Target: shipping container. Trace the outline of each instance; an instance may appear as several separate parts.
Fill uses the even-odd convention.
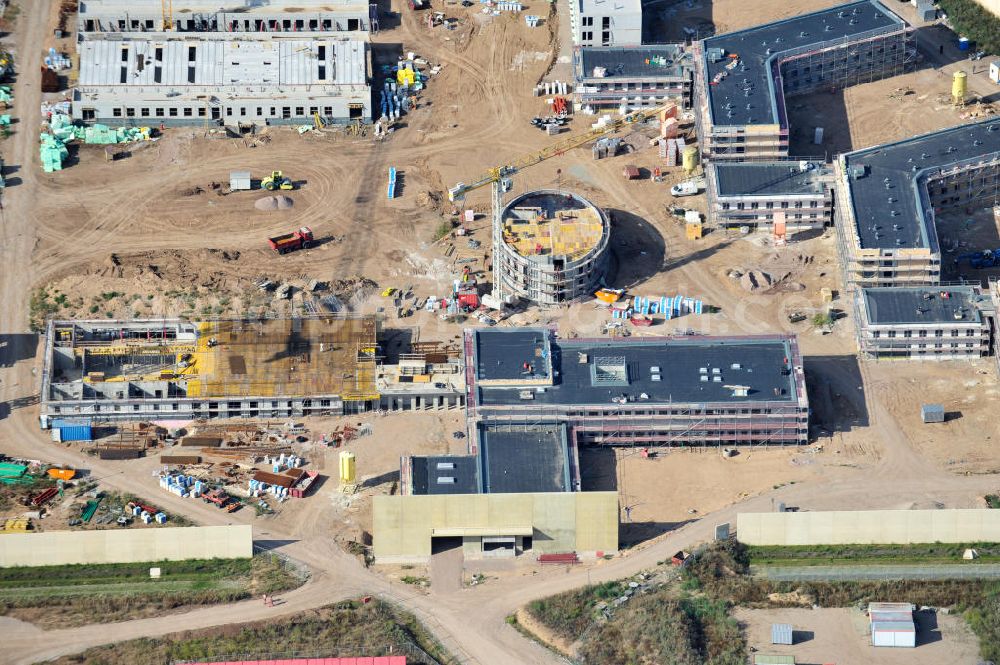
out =
[[[92,430],[90,425],[74,425],[58,428],[59,438],[59,442],[82,441],[92,441]]]

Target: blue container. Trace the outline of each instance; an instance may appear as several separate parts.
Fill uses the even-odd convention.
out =
[[[957,42],[959,50],[964,51],[969,50],[971,42],[968,38],[960,37]]]
[[[58,428],[60,433],[60,441],[64,442],[75,441],[88,441],[92,440],[92,430],[90,425],[70,425]]]

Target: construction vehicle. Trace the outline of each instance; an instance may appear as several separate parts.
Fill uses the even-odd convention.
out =
[[[298,231],[267,239],[271,248],[281,254],[285,254],[300,249],[308,249],[313,245],[314,241],[313,233],[309,227],[301,227]]]
[[[205,503],[213,503],[220,508],[225,508],[228,503],[232,501],[232,497],[221,490],[211,490],[201,495],[201,498],[204,499]]]
[[[269,191],[282,190],[294,190],[294,185],[290,178],[284,177],[282,171],[272,171],[270,175],[261,180],[261,188]]]
[[[990,268],[1000,266],[1000,249],[986,250],[959,255],[955,260],[955,264],[957,265],[967,260],[971,268],[976,269]]]
[[[512,187],[511,176],[525,169],[620,130],[655,117],[675,104],[670,103],[663,106],[634,112],[612,120],[600,126],[577,135],[572,135],[556,141],[541,149],[505,164],[498,165],[468,184],[458,183],[448,191],[449,201],[453,203],[464,199],[466,194],[487,185],[492,185],[492,237],[493,247],[501,247],[503,227],[501,216],[503,205],[503,193]],[[500,261],[493,261],[493,292],[483,297],[483,304],[493,309],[502,309],[507,296],[502,292],[500,276]]]

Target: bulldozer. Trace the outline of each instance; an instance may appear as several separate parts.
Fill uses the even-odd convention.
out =
[[[284,177],[282,171],[272,171],[270,175],[261,180],[261,188],[269,191],[282,190],[290,190],[294,189],[294,185],[290,178]]]

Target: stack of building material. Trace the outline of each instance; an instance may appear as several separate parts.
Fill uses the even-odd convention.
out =
[[[387,189],[387,198],[391,200],[395,197],[395,195],[397,172],[395,167],[389,167],[389,181]]]
[[[25,477],[28,467],[24,465],[9,463],[0,463],[0,483],[8,484],[29,483],[33,480]]]
[[[150,127],[121,127],[116,129],[100,124],[94,124],[77,133],[76,138],[81,138],[89,144],[105,145],[150,140]]]
[[[677,139],[668,139],[666,148],[667,152],[666,157],[667,166],[676,166],[677,164],[678,149],[677,144]]]
[[[62,170],[63,161],[68,157],[68,151],[63,141],[48,133],[43,133],[40,137],[41,142],[40,149],[40,156],[44,172],[51,172]]]

